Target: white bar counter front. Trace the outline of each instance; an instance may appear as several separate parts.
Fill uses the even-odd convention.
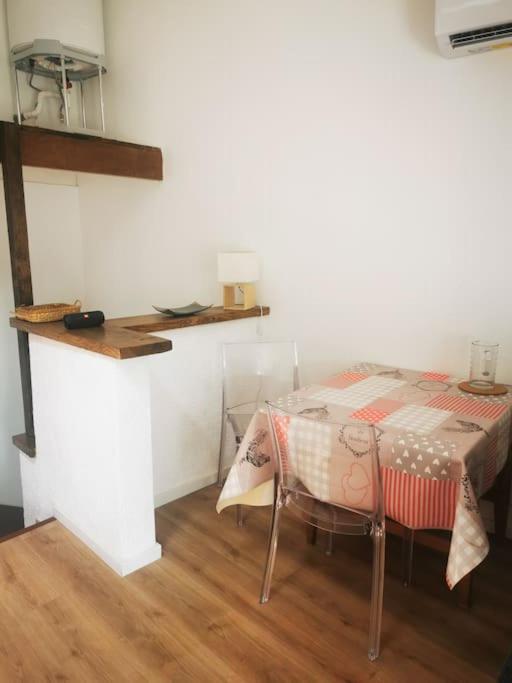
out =
[[[221,393],[220,350],[222,342],[254,338],[255,323],[238,318],[260,317],[261,311],[228,314],[219,308],[205,312],[204,316],[180,321],[158,316],[143,316],[107,321],[104,328],[67,331],[61,323],[34,324],[12,319],[11,326],[29,334],[31,374],[36,455],[32,458],[20,451],[25,526],[53,516],[78,537],[120,575],[124,576],[160,558],[162,549],[155,536],[154,507],[213,482],[216,475],[220,427]],[[206,324],[231,321],[227,326]]]
[[[54,516],[84,542],[118,573],[123,576],[161,557],[161,548],[155,539],[150,397],[149,375],[145,366],[146,358],[137,358],[124,362],[30,334],[30,349],[33,401],[37,454],[33,462],[22,455],[22,468],[35,467],[36,475],[34,521]],[[22,474],[23,487],[28,479]]]

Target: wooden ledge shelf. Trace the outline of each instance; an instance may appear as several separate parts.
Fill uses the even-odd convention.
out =
[[[269,307],[255,308],[245,311],[227,311],[220,307],[215,307],[193,316],[174,318],[160,314],[145,315],[107,320],[102,327],[77,330],[67,330],[62,322],[42,323],[31,323],[15,318],[10,318],[10,326],[20,331],[46,338],[120,360],[166,352],[172,350],[172,342],[167,339],[155,336],[149,333],[216,323],[269,315],[270,311]]]
[[[12,442],[17,448],[28,456],[32,458],[36,456],[36,449],[35,438],[25,433],[19,434],[12,437]]]
[[[152,180],[163,180],[163,166],[162,153],[159,148],[118,141],[89,135],[50,130],[23,125],[19,127],[21,154],[21,162],[25,166],[118,176]],[[0,122],[4,126],[16,126],[16,123]]]
[[[26,322],[12,317],[9,325],[21,331],[32,334],[114,358],[119,360],[161,353],[172,349],[172,344],[169,340],[131,331],[122,327],[105,325],[100,327],[78,330],[67,330],[63,322],[35,323]]]
[[[153,314],[123,318],[111,319],[107,324],[113,326],[119,326],[133,331],[151,333],[161,331],[229,321],[269,315],[271,309],[265,306],[239,311],[226,310],[222,307],[218,306],[194,315],[185,317],[172,317],[159,314]]]

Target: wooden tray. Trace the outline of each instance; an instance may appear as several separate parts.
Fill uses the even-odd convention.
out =
[[[503,395],[508,393],[508,388],[501,384],[496,384],[489,388],[480,388],[474,387],[467,381],[459,383],[458,388],[465,392],[478,395],[487,396],[496,396]]]

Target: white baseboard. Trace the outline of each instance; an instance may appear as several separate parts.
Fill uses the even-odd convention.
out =
[[[154,496],[154,504],[155,508],[159,507],[201,489],[214,483],[217,481],[217,473],[198,476],[183,483],[177,485],[172,488],[156,494]]]
[[[54,516],[59,522],[75,535],[97,555],[111,568],[118,574],[123,577],[161,558],[161,545],[155,542],[148,548],[141,552],[129,557],[115,557],[101,547],[64,515],[57,510],[54,510]]]

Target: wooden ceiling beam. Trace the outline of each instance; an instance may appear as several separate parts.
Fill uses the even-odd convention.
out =
[[[33,304],[33,299],[28,234],[22,171],[22,160],[20,152],[20,127],[15,125],[2,122],[0,126],[0,158],[2,162],[3,182],[12,274],[14,301],[15,306]]]
[[[2,164],[4,194],[11,263],[14,300],[15,306],[33,304],[33,298],[28,235],[20,147],[20,128],[12,124],[0,122],[0,156]],[[35,452],[35,445],[30,360],[28,334],[18,330],[18,344],[24,415],[25,427],[25,443],[32,443]],[[20,444],[19,449],[27,452]]]
[[[15,306],[33,303],[27,224],[23,183],[22,166],[155,180],[163,180],[163,168],[162,151],[158,148],[116,141],[88,135],[70,133],[17,125],[11,122],[0,121],[0,154],[11,260]],[[14,437],[13,441],[17,447],[31,457],[35,456],[35,446],[28,332],[18,329],[18,341],[25,424],[25,433]],[[153,339],[149,336],[142,345],[148,354]],[[160,340],[167,348],[172,344],[167,340]],[[120,355],[130,353],[123,347]],[[125,336],[135,333],[124,331]]]
[[[163,166],[162,153],[159,148],[118,141],[94,136],[50,130],[26,126],[18,126],[12,123],[2,122],[3,127],[19,127],[22,165],[28,166],[61,170],[154,180],[163,180]]]

